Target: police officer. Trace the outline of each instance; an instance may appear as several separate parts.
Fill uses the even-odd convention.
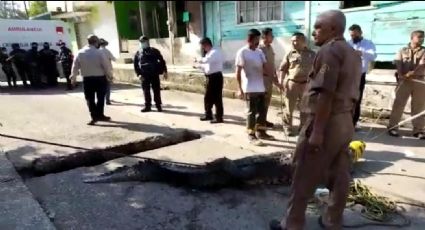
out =
[[[286,219],[280,222],[274,220],[271,224],[271,229],[303,229],[305,222],[305,212],[309,200],[313,195],[317,185],[322,182],[326,184],[331,192],[330,201],[319,219],[319,224],[326,229],[342,229],[342,219],[349,188],[350,174],[350,163],[348,151],[349,144],[352,139],[354,132],[352,117],[355,104],[359,97],[359,91],[361,68],[361,58],[345,40],[343,36],[345,28],[345,16],[341,11],[334,10],[321,13],[316,20],[313,34],[315,44],[321,47],[316,56],[313,66],[313,71],[309,78],[306,95],[303,99],[309,113],[308,118],[299,138],[294,157],[295,169]]]
[[[16,87],[16,76],[13,70],[12,63],[11,59],[7,53],[7,49],[4,47],[1,48],[0,57],[0,64],[2,65],[2,69],[6,76],[8,82],[8,86],[11,87],[12,87],[12,81],[13,83],[13,87]]]
[[[61,64],[63,71],[63,73],[66,79],[67,83],[67,90],[72,90],[73,87],[72,86],[70,78],[69,78],[71,74],[71,69],[73,60],[73,56],[72,51],[68,48],[66,47],[66,43],[62,42],[59,43],[60,48],[59,57],[59,61]]]
[[[392,128],[398,124],[402,116],[406,103],[411,95],[411,110],[412,116],[420,113],[425,110],[425,47],[422,45],[424,41],[424,31],[420,30],[411,32],[411,40],[409,44],[401,49],[396,55],[395,62],[397,69],[398,80],[399,78],[395,99],[393,105],[388,128]],[[413,136],[419,139],[425,140],[425,116],[421,116],[411,121],[413,124]],[[399,136],[398,128],[388,130],[390,136]]]
[[[297,135],[293,127],[293,115],[295,107],[300,102],[307,83],[308,75],[312,69],[315,53],[306,46],[306,38],[304,34],[296,31],[291,37],[292,47],[288,54],[284,57],[279,69],[281,72],[281,81],[284,86],[285,91],[286,119],[288,135],[292,136]],[[299,107],[300,113],[300,125],[298,130],[299,132],[305,121],[305,112],[304,114]]]
[[[26,62],[26,51],[20,48],[20,46],[18,43],[14,43],[10,46],[12,46],[12,50],[9,55],[12,61],[12,62],[15,66],[18,73],[20,77],[23,82],[24,87],[26,87],[28,86],[27,81],[27,76],[26,71],[27,73]]]
[[[162,108],[161,104],[162,104],[160,92],[160,80],[159,75],[163,73],[164,79],[167,79],[167,69],[165,61],[162,56],[159,50],[149,46],[149,40],[146,36],[142,36],[139,38],[140,44],[140,48],[137,52],[134,58],[134,68],[136,73],[140,78],[142,82],[142,88],[144,93],[145,103],[145,108],[142,109],[141,112],[151,112],[151,95],[150,93],[151,85],[153,90],[154,95],[154,99],[158,111],[161,112]]]
[[[273,83],[280,88],[282,88],[278,81],[276,73],[275,60],[275,54],[272,46],[271,45],[274,39],[273,32],[272,28],[265,28],[262,32],[262,44],[259,45],[259,49],[262,50],[265,56],[266,60],[267,71],[264,71],[265,98],[265,115],[267,119],[268,110],[271,102],[273,88]],[[266,126],[271,129],[274,125],[273,123],[266,120]]]
[[[40,59],[40,65],[42,73],[46,76],[48,86],[57,86],[58,82],[58,79],[57,79],[59,75],[56,64],[58,52],[56,50],[50,49],[50,46],[48,42],[44,42],[46,43],[43,43],[43,49],[39,51]]]
[[[41,79],[39,65],[40,56],[38,50],[38,43],[34,42],[31,43],[31,47],[32,48],[27,51],[26,59],[27,67],[27,75],[30,81],[32,87],[37,88],[41,87]]]

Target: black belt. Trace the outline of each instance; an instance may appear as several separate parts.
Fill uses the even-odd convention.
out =
[[[219,72],[215,72],[210,74],[205,74],[206,77],[214,76],[215,75],[220,75],[218,74],[222,75],[222,73],[220,70]]]

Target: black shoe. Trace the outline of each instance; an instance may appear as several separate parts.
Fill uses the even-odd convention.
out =
[[[158,112],[162,112],[163,110],[162,111],[162,106],[161,105],[157,105],[156,107]]]
[[[97,119],[100,121],[110,121],[111,119],[111,117],[106,116],[102,116]]]
[[[111,103],[112,102],[108,101],[107,100],[106,105],[111,105]]]
[[[393,130],[389,130],[388,133],[389,135],[395,137],[399,137],[400,136],[397,130],[391,129]]]
[[[273,128],[274,126],[275,125],[271,122],[266,121],[266,127],[269,128]]]
[[[142,113],[147,112],[151,112],[151,108],[150,107],[146,107],[141,110]]]
[[[416,133],[413,135],[416,139],[417,138],[421,140],[425,140],[425,133],[423,132],[418,132],[420,133]]]
[[[223,119],[213,119],[215,120],[211,120],[210,123],[213,124],[224,123]]]
[[[97,120],[92,120],[86,124],[92,126],[96,124]]]
[[[269,229],[272,230],[283,230],[285,229],[281,226],[280,221],[276,220],[271,220],[269,224]]]
[[[255,146],[264,146],[264,143],[259,140],[255,135],[256,134],[249,134],[248,137],[248,139],[250,143],[251,144]]]
[[[210,116],[203,116],[199,119],[202,121],[210,121],[214,119]]]

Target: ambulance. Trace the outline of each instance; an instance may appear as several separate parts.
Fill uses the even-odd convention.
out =
[[[32,42],[37,42],[40,51],[43,47],[43,43],[47,42],[50,44],[50,48],[60,52],[59,42],[64,42],[68,48],[72,49],[71,42],[70,30],[68,26],[65,22],[57,20],[26,20],[4,19],[0,19],[0,47],[6,47],[8,53],[12,51],[11,45],[14,43],[18,43],[21,49],[29,50]],[[64,78],[62,67],[58,62],[57,67],[59,72],[60,78]],[[0,67],[0,81],[6,78]],[[16,75],[18,76],[15,65],[13,67]]]
[[[6,47],[9,53],[11,50],[11,44],[16,43],[20,43],[20,48],[26,50],[30,49],[30,44],[33,42],[37,42],[39,45],[39,49],[41,49],[44,42],[48,42],[51,48],[59,51],[59,42],[65,42],[68,48],[71,48],[71,40],[70,31],[67,24],[62,21],[56,20],[20,20],[4,19],[0,19],[0,47]]]

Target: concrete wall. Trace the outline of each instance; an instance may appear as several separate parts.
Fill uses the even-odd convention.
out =
[[[77,23],[81,44],[82,45],[87,44],[86,39],[87,35],[92,33],[96,35],[101,38],[103,38],[109,42],[108,48],[116,58],[120,56],[119,39],[116,20],[115,17],[115,10],[113,4],[109,3],[105,1],[74,1],[74,6],[78,8],[83,6],[91,9],[91,13],[88,17],[87,21],[81,23]]]

